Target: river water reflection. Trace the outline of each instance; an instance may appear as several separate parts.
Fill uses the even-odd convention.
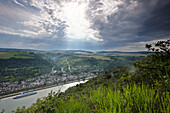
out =
[[[41,90],[37,91],[37,94],[28,96],[26,97],[21,98],[17,99],[13,99],[13,97],[10,97],[3,99],[0,100],[0,111],[1,113],[2,109],[5,109],[5,113],[8,113],[12,111],[12,110],[16,110],[18,107],[25,106],[26,108],[30,106],[34,103],[35,103],[37,99],[48,95],[48,93],[52,92],[50,91],[56,92],[61,89],[62,93],[63,92],[70,87],[75,86],[77,84],[83,83],[87,81],[79,81],[81,82],[77,82],[66,84],[62,86],[51,87],[51,88]]]

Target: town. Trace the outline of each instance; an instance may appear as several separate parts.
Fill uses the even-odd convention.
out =
[[[7,94],[20,91],[28,90],[37,88],[46,87],[44,86],[58,85],[62,83],[64,84],[68,82],[72,82],[78,80],[78,81],[82,80],[86,80],[92,78],[96,76],[104,70],[95,70],[93,69],[89,71],[90,70],[85,69],[89,67],[90,66],[78,66],[71,68],[68,62],[67,65],[67,69],[62,67],[61,66],[61,70],[58,70],[58,71],[54,69],[55,67],[55,65],[52,69],[50,73],[44,74],[40,76],[33,78],[21,81],[21,82],[16,81],[11,83],[9,82],[3,82],[0,86],[0,95]],[[75,71],[71,74],[71,70]],[[76,74],[73,74],[74,73]]]

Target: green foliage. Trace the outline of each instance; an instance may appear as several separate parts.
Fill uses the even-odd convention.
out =
[[[118,66],[123,66],[132,65],[134,61],[136,61],[142,58],[145,58],[146,54],[135,54],[131,53],[127,54],[106,55],[94,53],[92,54],[76,54],[64,52],[62,53],[50,53],[44,55],[46,55],[53,58],[56,62],[56,69],[57,67],[59,71],[60,70],[62,66],[63,67],[67,73],[69,72],[67,65],[67,61],[68,61],[71,68],[76,68],[78,67],[89,66],[84,68],[76,70],[71,69],[71,72],[69,74],[74,75],[74,74],[77,75],[81,73],[82,71],[85,72],[91,72],[93,70],[100,70],[100,73],[102,73],[106,71],[107,70],[115,68]]]
[[[0,74],[1,80],[0,78],[0,83],[5,82],[10,82],[19,81],[19,82],[26,79],[38,76],[39,75],[46,73],[51,71],[52,64],[47,60],[42,57],[42,55],[32,53],[28,54],[30,53],[21,52],[17,52],[17,54],[18,56],[24,53],[24,55],[29,55],[32,57],[22,58],[18,58],[20,57],[14,58],[16,57],[11,57],[8,59],[0,59]],[[14,53],[16,53],[15,51]]]
[[[152,47],[152,45],[148,45],[147,43],[146,47],[150,50],[151,50],[155,52],[155,54],[148,55],[147,58],[142,59],[136,62],[134,62],[135,67],[137,68],[136,75],[134,76],[134,80],[139,83],[139,82],[142,83],[149,84],[155,86],[161,90],[163,91],[165,90],[169,90],[170,92],[170,83],[169,79],[170,71],[170,57],[169,48],[170,40],[166,40],[168,41],[158,41],[155,45],[155,46],[160,48],[156,48],[158,49]]]
[[[159,48],[153,48],[152,45],[146,45],[146,47],[156,53],[149,55],[145,58],[135,62],[134,63],[135,68],[132,66],[120,66],[114,69],[106,71],[106,72],[90,80],[84,84],[77,85],[74,87],[70,88],[64,93],[50,93],[49,96],[39,99],[30,107],[26,109],[22,108],[21,109],[17,109],[17,113],[23,112],[28,113],[36,112],[43,113],[45,112],[50,113],[78,113],[82,112],[87,113],[169,113],[170,109],[170,84],[169,80],[170,70],[170,65],[169,44],[169,40],[165,41],[159,41],[154,45]],[[90,58],[90,61],[95,64],[97,62],[95,58]],[[109,58],[116,61],[116,57],[112,56],[114,57]],[[122,60],[124,57],[117,57]]]
[[[27,58],[31,59],[29,58],[34,58],[35,56],[36,55],[28,52],[2,52],[5,54],[0,54],[0,59],[4,59],[17,58],[27,59]]]
[[[139,86],[135,85],[127,85],[126,87],[118,88],[114,90],[110,87],[108,88],[100,87],[95,90],[89,90],[91,91],[87,94],[75,94],[72,96],[66,96],[62,98],[57,96],[59,94],[55,93],[57,94],[51,92],[48,96],[42,99],[38,99],[36,103],[32,106],[26,109],[22,108],[16,110],[16,113],[31,113],[35,112],[42,113],[55,113],[53,112],[60,113],[123,113],[121,112],[128,113],[138,113],[136,112],[143,113],[149,113],[166,112],[168,113],[170,109],[170,101],[169,92],[161,93],[158,92],[153,89],[143,85]]]
[[[146,44],[146,48],[148,48],[148,50],[158,53],[163,52],[167,54],[170,54],[170,47],[169,49],[170,43],[170,39],[166,40],[168,41],[159,41],[154,44],[154,48],[151,44]]]
[[[111,88],[107,89],[100,88],[94,91],[90,96],[90,98],[95,107],[95,111],[101,113],[123,113],[121,112],[130,113],[134,113],[141,112],[139,113],[162,112],[168,112],[169,110],[169,103],[170,101],[169,92],[168,92],[161,94],[157,93],[156,91],[145,86],[141,85],[141,87],[139,86],[134,85],[132,86],[127,85],[126,87],[123,87],[114,91]]]

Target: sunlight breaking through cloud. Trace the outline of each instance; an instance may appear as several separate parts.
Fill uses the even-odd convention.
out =
[[[81,3],[81,4],[77,2],[67,2],[69,3],[64,3],[63,12],[62,14],[64,15],[63,18],[66,22],[66,23],[68,26],[66,29],[66,34],[68,38],[83,39],[88,39],[86,40],[93,39],[98,41],[102,41],[102,39],[96,38],[100,36],[99,35],[98,31],[95,30],[90,28],[91,27],[91,23],[89,21],[86,16],[86,10],[88,6],[88,3]]]
[[[64,49],[68,48],[79,49],[97,49],[101,48],[104,50],[118,49],[124,46],[130,48],[130,44],[155,40],[166,38],[170,36],[170,20],[170,16],[168,11],[170,10],[170,0],[147,0],[143,1],[129,0],[0,0],[0,29],[1,41],[12,41],[7,38],[15,37],[19,42],[22,38],[25,43],[37,43],[44,42],[52,46],[45,46],[49,49],[54,47]],[[34,47],[39,48],[40,46]],[[142,49],[140,45],[139,48]]]
[[[88,8],[89,2],[81,2],[81,3],[77,1],[68,1],[62,2],[60,3],[56,1],[52,1],[48,0],[46,1],[44,0],[40,1],[36,0],[32,0],[30,3],[31,6],[36,8],[41,11],[39,11],[39,16],[35,15],[27,21],[28,20],[21,22],[20,23],[27,27],[35,28],[33,29],[39,31],[38,36],[41,34],[43,34],[43,36],[50,36],[54,38],[59,38],[63,37],[67,39],[77,39],[90,40],[103,41],[97,30],[91,28],[91,24],[86,14]]]

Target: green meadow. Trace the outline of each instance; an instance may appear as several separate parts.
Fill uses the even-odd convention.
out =
[[[0,59],[6,59],[15,58],[19,58],[26,59],[33,58],[36,56],[33,54],[28,53],[30,52],[3,52],[3,54],[0,54]],[[0,53],[2,53],[1,51]]]

